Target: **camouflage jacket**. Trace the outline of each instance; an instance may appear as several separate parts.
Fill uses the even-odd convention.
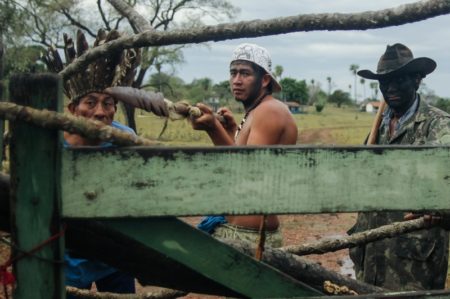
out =
[[[386,239],[351,249],[350,256],[354,263],[357,279],[375,285],[394,290],[444,289],[445,285],[448,264],[449,236],[448,232],[441,228],[436,228],[429,230],[423,230],[407,234],[394,238]],[[420,102],[417,112],[401,126],[393,136],[389,136],[389,128],[384,126],[380,127],[379,132],[378,144],[428,145],[441,144],[450,144],[450,115],[421,101]],[[359,213],[355,226],[350,230],[349,234],[363,231],[384,225],[403,220],[405,212],[371,212],[369,213]]]

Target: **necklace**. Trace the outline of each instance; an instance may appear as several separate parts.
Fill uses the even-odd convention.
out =
[[[269,93],[265,92],[247,109],[247,110],[244,116],[239,125],[235,134],[234,139],[236,141],[239,135],[239,134],[243,127],[251,111],[257,107],[268,94]]]

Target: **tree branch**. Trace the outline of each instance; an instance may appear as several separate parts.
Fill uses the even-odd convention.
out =
[[[186,293],[180,291],[168,289],[161,289],[154,292],[143,294],[118,294],[106,292],[91,292],[90,290],[80,289],[74,287],[66,286],[66,293],[73,296],[77,298],[86,299],[163,299],[176,298],[181,297],[186,295]]]
[[[340,14],[336,13],[326,14],[309,14],[266,20],[257,20],[234,23],[221,24],[214,26],[205,26],[194,29],[165,32],[147,31],[133,36],[121,38],[92,49],[84,54],[60,73],[66,79],[75,73],[86,67],[89,63],[111,51],[117,51],[130,48],[206,42],[207,41],[220,41],[239,38],[264,36],[303,31],[303,32],[323,30],[333,31],[338,30],[363,30],[395,26],[415,22],[437,16],[450,13],[450,0],[427,0],[404,5],[395,8],[351,14]]]
[[[146,19],[144,18],[139,14],[129,5],[123,1],[121,0],[107,0],[121,15],[127,18],[135,33],[138,33],[149,30],[153,30],[152,26],[148,23]]]
[[[387,238],[391,238],[403,234],[423,229],[433,227],[430,225],[426,225],[423,218],[401,222],[397,222],[379,227],[378,228],[354,234],[340,239],[327,239],[314,243],[308,243],[300,245],[294,245],[281,248],[281,250],[300,256],[311,254],[322,254],[348,248],[350,248]]]
[[[318,290],[322,290],[325,281],[330,281],[335,284],[343,286],[346,286],[360,294],[378,293],[386,291],[385,289],[362,282],[352,279],[348,277],[326,269],[318,264],[285,252],[279,249],[266,248],[263,257],[263,262],[264,262],[300,281],[305,283]],[[255,251],[255,246],[249,242],[227,239],[219,239],[223,242],[248,255],[253,256]]]
[[[97,6],[102,19],[105,26],[108,31],[110,31],[111,30],[109,22],[106,18],[106,17],[101,4],[101,0],[97,0]]]
[[[70,14],[66,9],[63,9],[59,12],[61,13],[74,25],[79,28],[85,31],[90,35],[95,38],[96,37],[96,33],[92,32],[88,27],[82,24],[73,18]]]
[[[113,141],[118,144],[123,145],[156,145],[157,142],[127,133],[123,131],[104,124],[98,121],[94,121],[81,117],[76,117],[52,111],[34,109],[29,107],[17,105],[9,102],[0,102],[0,117],[11,121],[20,120],[24,121],[46,128],[63,130],[71,133],[78,134],[90,139],[105,141]]]

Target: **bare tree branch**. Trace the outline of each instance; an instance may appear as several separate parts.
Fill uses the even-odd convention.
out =
[[[346,286],[360,294],[377,293],[388,291],[382,288],[365,283],[326,269],[319,265],[304,258],[294,256],[294,255],[281,251],[283,250],[268,247],[264,250],[263,261],[268,264],[298,280],[303,282],[316,289],[321,290],[325,281],[330,281],[335,284],[343,286]],[[253,256],[255,251],[255,245],[245,241],[226,239],[219,239],[223,242],[248,255]]]
[[[153,30],[152,26],[148,23],[146,19],[144,18],[139,14],[129,5],[123,1],[121,0],[108,0],[108,1],[121,15],[126,17],[127,18],[135,33],[138,33],[149,30]]]
[[[94,121],[81,117],[76,117],[71,115],[67,115],[53,111],[33,109],[29,107],[23,106],[8,102],[0,102],[0,117],[11,121],[20,120],[24,121],[46,128],[63,130],[71,133],[78,134],[93,140],[110,141],[114,140],[115,143],[122,145],[155,145],[158,143],[151,140],[130,134],[121,130],[106,125],[98,121]]]
[[[95,48],[85,53],[60,73],[66,79],[85,67],[91,62],[111,51],[116,51],[129,48],[152,46],[160,46],[176,44],[199,43],[209,41],[220,41],[231,39],[272,35],[303,31],[303,32],[323,30],[333,31],[338,30],[363,30],[395,26],[419,21],[441,15],[450,13],[450,0],[426,0],[400,6],[395,8],[351,14],[340,14],[336,13],[326,14],[309,14],[265,20],[257,20],[234,23],[221,24],[214,26],[204,26],[196,29],[182,30],[167,32],[148,31],[128,37],[124,37]]]
[[[92,32],[88,27],[82,24],[78,21],[74,19],[71,15],[68,10],[63,8],[63,9],[60,10],[60,14],[61,12],[71,23],[79,28],[83,29],[85,31],[90,35],[93,37],[96,37],[96,33]]]
[[[118,294],[107,292],[91,292],[90,290],[80,289],[74,287],[66,286],[66,293],[80,299],[163,299],[176,298],[181,297],[186,295],[186,293],[180,291],[168,289],[163,288],[154,292],[147,293],[143,294]]]
[[[312,243],[308,243],[300,245],[294,245],[281,248],[282,251],[301,256],[311,254],[322,254],[348,248],[350,248],[387,238],[394,237],[403,234],[431,227],[430,225],[426,225],[423,218],[401,222],[397,222],[379,227],[378,228],[354,234],[347,237],[336,239],[327,239]]]
[[[97,6],[102,19],[106,29],[109,31],[111,30],[109,22],[106,18],[106,17],[101,4],[101,0],[97,0]]]

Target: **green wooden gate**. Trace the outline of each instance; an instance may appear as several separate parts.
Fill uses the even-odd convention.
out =
[[[316,147],[294,146],[182,148],[152,147],[134,147],[107,149],[61,149],[61,133],[14,121],[11,125],[14,137],[11,146],[12,222],[14,241],[25,252],[62,229],[63,220],[82,220],[95,219],[153,251],[157,252],[243,297],[260,298],[289,298],[322,296],[319,292],[265,264],[245,255],[178,220],[173,217],[213,214],[286,214],[391,210],[429,210],[450,209],[450,147]],[[36,253],[41,259],[29,257],[16,261],[15,266],[18,282],[14,299],[64,298],[63,267],[61,262],[65,243],[60,239]],[[18,76],[12,79],[11,96],[16,103],[61,111],[62,100],[60,79],[49,75]],[[442,298],[448,295],[442,292],[414,294]],[[413,293],[402,294],[403,298],[413,297]]]

